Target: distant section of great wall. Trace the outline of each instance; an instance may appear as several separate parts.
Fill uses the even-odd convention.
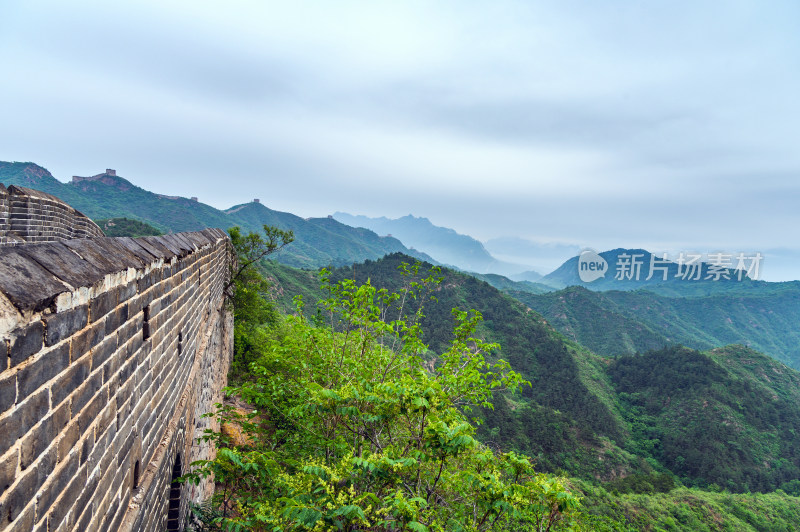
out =
[[[231,256],[230,243],[224,231],[214,229],[156,237],[106,239],[92,221],[49,194],[13,186],[0,189],[0,239],[8,245],[0,247],[0,347],[7,355],[0,358],[0,531],[182,531],[189,503],[204,500],[214,491],[212,481],[198,486],[172,483],[193,461],[213,457],[214,448],[197,440],[206,428],[215,428],[211,419],[200,417],[220,401],[233,348],[232,316],[225,306],[223,290],[229,276]]]

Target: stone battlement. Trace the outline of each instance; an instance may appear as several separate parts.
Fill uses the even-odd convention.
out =
[[[211,419],[200,417],[220,401],[232,353],[232,317],[224,303],[223,291],[229,275],[230,242],[223,230],[209,229],[199,232],[140,238],[85,238],[30,245],[0,247],[0,347],[6,354],[0,358],[0,530],[19,531],[182,531],[189,501],[201,502],[213,493],[213,482],[196,486],[171,484],[195,460],[213,458],[214,448],[197,440],[206,428],[215,428]],[[51,200],[52,196],[9,186],[9,199],[24,193],[27,202]]]
[[[52,242],[62,240],[81,238],[101,237],[104,233],[92,220],[54,196],[40,191],[13,185],[7,188],[0,183],[0,245],[15,245],[29,243]]]

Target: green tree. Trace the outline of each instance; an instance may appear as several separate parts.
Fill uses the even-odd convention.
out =
[[[259,358],[248,365],[251,378],[231,390],[257,409],[245,417],[230,408],[220,408],[220,421],[239,423],[247,441],[234,446],[220,434],[208,434],[221,446],[215,461],[199,462],[191,478],[212,474],[219,485],[215,525],[228,530],[546,530],[579,526],[578,499],[568,491],[562,479],[535,473],[528,458],[512,453],[495,454],[476,440],[468,415],[475,406],[490,407],[493,392],[504,389],[512,393],[524,382],[504,361],[488,363],[485,356],[498,348],[474,336],[481,313],[453,310],[454,328],[450,346],[439,354],[429,351],[420,336],[424,302],[432,297],[439,279],[436,270],[421,280],[418,266],[403,265],[409,282],[396,294],[346,279],[334,284],[322,281],[330,296],[321,303],[327,323],[305,318],[301,299],[297,301],[297,314],[280,319],[272,327],[261,327]]]
[[[231,241],[230,277],[224,288],[227,302],[233,310],[234,318],[234,370],[246,368],[247,364],[257,356],[261,334],[260,329],[263,325],[274,322],[277,315],[268,297],[269,284],[257,268],[259,262],[271,254],[278,251],[293,241],[294,237],[292,231],[285,231],[264,224],[264,236],[251,232],[244,236],[239,227],[233,227],[228,230]]]

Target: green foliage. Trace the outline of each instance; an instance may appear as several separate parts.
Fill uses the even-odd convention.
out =
[[[453,343],[442,335],[442,328],[452,329],[453,317],[447,306],[475,307],[485,320],[474,324],[483,337],[503,345],[503,358],[533,386],[499,391],[489,399],[493,407],[478,406],[466,415],[479,417],[484,423],[467,435],[449,426],[444,442],[463,436],[472,438],[477,449],[493,448],[495,460],[519,450],[529,450],[539,470],[562,471],[588,479],[606,479],[605,487],[580,481],[560,481],[563,490],[581,493],[589,515],[574,518],[571,525],[592,530],[700,530],[726,528],[734,530],[792,530],[800,482],[790,471],[792,451],[774,443],[792,438],[792,420],[779,431],[780,419],[792,419],[800,398],[798,373],[747,348],[734,346],[704,354],[690,351],[604,361],[549,330],[539,317],[480,281],[442,268],[441,282],[417,291],[418,297],[377,303],[377,316],[402,315],[407,326],[417,324],[432,348],[417,357],[428,372],[443,364],[436,354],[447,350]],[[307,340],[303,349],[290,348],[300,336],[286,329],[298,319],[306,330],[327,331],[310,343],[322,349],[322,338],[339,338],[325,345],[334,353],[345,337],[354,351],[360,327],[351,326],[341,313],[313,304],[332,297],[309,284],[313,274],[268,262],[262,268],[275,282],[272,293],[285,302],[291,294],[300,290],[308,301],[309,317],[289,317],[270,332],[266,346],[274,353],[259,361],[274,360],[260,379],[260,386],[270,388],[274,401],[258,405],[258,416],[244,422],[272,438],[271,457],[281,473],[306,480],[304,485],[327,490],[334,481],[334,495],[356,484],[355,492],[363,495],[365,470],[386,480],[400,476],[387,470],[408,471],[407,466],[384,460],[398,460],[397,455],[374,455],[370,445],[362,444],[360,462],[319,458],[308,471],[277,458],[304,442],[320,457],[330,438],[310,439],[305,431],[323,424],[304,424],[310,415],[322,416],[323,409],[354,428],[368,414],[372,424],[389,417],[376,417],[382,411],[335,388],[336,395],[299,395],[291,383],[318,367],[319,357],[303,355],[292,358],[289,353],[312,353]],[[396,271],[404,257],[391,256],[379,261],[333,271],[329,277],[354,288],[370,279],[370,286],[400,293],[407,283]],[[666,435],[675,435],[668,443],[686,452],[697,445],[708,471],[717,471],[715,478],[687,472],[678,466],[696,458],[692,454],[670,463],[664,452]],[[731,495],[722,490],[737,490],[733,482],[763,477],[764,470],[774,475],[764,489],[780,487],[783,491],[765,495]],[[311,498],[294,514],[298,520],[318,517],[324,529],[334,517],[319,507],[320,499]],[[604,426],[593,417],[592,404],[600,404],[620,432],[613,440],[591,428]],[[367,344],[389,346],[394,335],[373,332]],[[445,465],[464,469],[475,455],[469,450]],[[341,511],[356,516],[354,507],[366,508],[348,495]],[[355,434],[344,429],[345,450],[357,449]],[[577,386],[593,401],[566,400]],[[425,513],[425,508],[407,509],[413,498],[409,492],[403,503],[404,512]],[[733,438],[720,432],[730,422],[741,434]],[[229,503],[227,517],[241,517],[241,507]],[[739,449],[751,449],[752,457],[739,464]],[[251,479],[235,477],[232,467],[230,477],[254,490]],[[343,360],[357,368],[365,358],[359,355]],[[370,397],[392,405],[385,394],[377,395],[373,386]],[[365,319],[348,306],[351,320],[368,323]],[[404,523],[409,529],[430,524],[423,520]],[[329,444],[331,457],[341,457],[341,449]],[[681,482],[705,487],[706,491],[681,487]],[[489,350],[484,359],[490,363],[500,354]],[[426,303],[425,316],[417,315],[420,303]],[[449,477],[453,489],[463,478]],[[757,484],[737,484],[741,488],[757,489]],[[237,451],[255,453],[257,445]],[[680,475],[679,483],[669,469]],[[732,394],[720,395],[728,387]]]
[[[681,487],[662,493],[641,493],[619,494],[578,480],[571,487],[583,496],[582,501],[593,530],[621,532],[636,531],[684,531],[688,532],[729,530],[734,531],[795,531],[800,520],[800,499],[780,492],[765,494],[733,494],[725,492],[718,493]]]
[[[770,491],[800,477],[800,435],[793,427],[800,427],[800,378],[790,368],[742,346],[732,346],[707,353],[676,347],[618,359],[608,369],[618,391],[623,410],[631,424],[633,436],[629,450],[656,460],[681,477],[687,483],[709,488],[715,485],[733,491]]]
[[[269,284],[256,267],[267,256],[279,250],[293,241],[293,234],[267,225],[263,226],[264,236],[252,232],[244,235],[238,227],[229,228],[232,257],[230,269],[229,280],[224,289],[228,303],[233,308],[234,322],[234,354],[232,368],[234,374],[244,371],[250,361],[257,357],[260,352],[263,335],[262,327],[275,321],[277,316],[272,303],[268,298]]]
[[[687,359],[649,357],[633,360],[643,375],[625,389],[613,383],[630,359],[621,357],[616,363],[599,357],[550,330],[541,318],[486,284],[459,273],[442,268],[443,280],[435,292],[438,301],[430,303],[420,324],[434,351],[447,346],[441,331],[449,329],[452,318],[446,309],[456,306],[478,308],[485,320],[479,327],[484,337],[503,346],[502,355],[532,385],[512,394],[505,392],[492,397],[493,408],[479,408],[473,414],[483,419],[476,436],[493,449],[522,452],[534,458],[538,470],[548,472],[564,471],[581,478],[605,481],[635,475],[631,481],[669,471],[689,485],[708,486],[715,484],[733,491],[782,488],[791,494],[795,449],[791,425],[779,421],[795,419],[800,396],[798,373],[747,348],[731,346]],[[374,285],[394,289],[400,287],[396,267],[404,258],[395,255],[332,272],[334,279],[370,280]],[[310,272],[285,271],[275,274],[276,283],[288,282],[284,299],[311,277]],[[729,401],[729,406],[701,407],[707,399],[715,406],[716,389],[733,389],[748,406]],[[644,407],[648,404],[669,406],[664,417]],[[695,442],[707,442],[687,455],[681,453]],[[665,442],[680,452],[669,454],[664,453]],[[746,449],[747,461],[740,462],[738,448]],[[309,288],[304,292],[311,301],[319,296]],[[740,421],[735,417],[745,411],[750,413]],[[689,468],[687,462],[707,465]],[[743,387],[760,390],[754,395]],[[684,419],[695,412],[701,417]]]
[[[443,280],[435,292],[437,301],[430,304],[420,324],[433,350],[440,351],[446,348],[448,340],[446,333],[452,326],[451,307],[474,308],[485,318],[479,330],[488,339],[502,346],[502,357],[533,386],[524,388],[512,396],[506,393],[504,403],[496,396],[493,402],[495,409],[480,409],[476,414],[486,421],[479,427],[479,437],[496,448],[521,452],[535,458],[539,469],[546,472],[565,470],[585,478],[607,478],[620,467],[626,471],[637,468],[636,459],[620,449],[624,438],[623,420],[616,409],[613,389],[606,375],[603,361],[585,350],[569,344],[549,327],[540,316],[490,285],[471,276],[442,268]],[[410,258],[394,253],[382,259],[335,270],[331,275],[336,279],[353,279],[358,283],[369,279],[376,286],[397,290],[402,282],[397,267]],[[559,430],[553,434],[536,428],[543,420]]]
[[[106,237],[129,237],[160,236],[163,232],[149,224],[141,221],[127,218],[112,218],[108,219],[94,220],[102,230]]]
[[[446,350],[449,340],[444,332],[451,330],[453,321],[450,308],[476,308],[485,319],[479,326],[480,334],[502,346],[502,356],[534,387],[525,387],[512,396],[506,393],[491,399],[495,408],[478,408],[473,414],[485,422],[478,428],[478,436],[495,449],[521,452],[535,458],[538,470],[549,472],[564,470],[584,478],[608,479],[622,471],[641,470],[638,459],[622,449],[625,429],[612,386],[605,372],[605,362],[582,347],[568,342],[545,324],[541,317],[489,285],[470,276],[441,268],[442,281],[435,290],[437,301],[430,301],[420,322],[425,337],[434,351]],[[403,279],[397,267],[411,258],[394,253],[380,260],[333,270],[331,275],[334,280],[352,279],[361,284],[369,279],[374,286],[396,291],[402,287]],[[264,270],[275,285],[272,293],[285,310],[291,294],[302,293],[311,310],[323,296],[314,284],[311,273],[270,262]],[[542,425],[554,430],[539,430]]]
[[[644,290],[593,292],[581,287],[573,287],[547,294],[537,295],[517,289],[509,289],[509,293],[541,314],[565,336],[582,344],[599,354],[610,357],[657,349],[669,345],[681,344],[697,349],[706,349],[731,344],[747,345],[800,369],[800,330],[796,326],[800,318],[800,307],[797,303],[800,292],[800,282],[778,283],[747,282],[734,289],[719,290],[709,295],[703,294],[693,297],[668,297]]]
[[[445,350],[431,351],[422,341],[423,307],[440,285],[436,270],[421,280],[417,267],[404,266],[408,281],[396,292],[345,279],[335,283],[323,281],[328,295],[322,302],[322,317],[305,318],[301,299],[295,313],[262,330],[260,357],[248,365],[252,377],[232,391],[257,409],[245,417],[226,407],[218,412],[223,422],[236,420],[248,436],[249,445],[222,447],[215,461],[200,463],[195,475],[212,474],[223,487],[217,499],[225,514],[215,522],[228,529],[269,530],[549,530],[578,526],[578,500],[570,494],[562,480],[535,473],[528,459],[513,452],[495,453],[479,443],[467,415],[474,407],[488,407],[494,391],[515,392],[524,382],[505,360],[486,361],[497,346],[484,341],[475,334],[482,318],[479,312],[453,310],[453,336]],[[220,445],[229,443],[216,433]]]
[[[655,473],[647,474],[635,473],[625,477],[619,478],[605,484],[606,490],[622,493],[652,494],[657,493],[667,493],[676,487],[675,479],[668,473]]]

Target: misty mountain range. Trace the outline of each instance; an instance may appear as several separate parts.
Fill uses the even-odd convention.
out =
[[[796,324],[800,319],[800,282],[770,283],[762,281],[706,280],[708,265],[701,267],[701,280],[686,281],[676,278],[676,263],[667,264],[668,281],[655,276],[647,281],[651,256],[646,250],[617,249],[600,253],[611,270],[624,254],[641,256],[642,270],[639,279],[615,279],[612,272],[588,284],[579,278],[578,257],[572,257],[544,278],[522,266],[497,260],[479,241],[450,229],[435,226],[428,219],[408,216],[396,220],[338,214],[329,217],[305,219],[289,213],[275,211],[258,202],[243,203],[222,211],[192,199],[162,196],[142,189],[123,178],[107,173],[65,184],[57,180],[45,169],[32,163],[0,163],[0,182],[38,189],[59,197],[94,219],[125,217],[148,223],[165,232],[237,225],[248,231],[259,231],[265,224],[295,231],[296,241],[275,256],[279,262],[294,267],[314,269],[324,266],[345,266],[399,252],[434,264],[449,264],[474,275],[542,314],[558,331],[603,355],[611,357],[678,343],[702,350],[735,342],[750,345],[793,366],[800,367]],[[504,268],[517,274],[505,276],[492,272]],[[353,227],[349,223],[373,228]]]

